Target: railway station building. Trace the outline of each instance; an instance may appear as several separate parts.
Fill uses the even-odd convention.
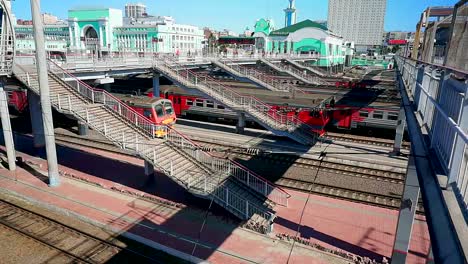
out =
[[[170,17],[150,16],[129,20],[123,18],[122,10],[110,8],[93,9],[89,8],[73,9],[68,11],[68,20],[52,25],[45,25],[46,50],[50,52],[61,52],[103,54],[122,52],[136,52],[189,53],[201,53],[204,37],[203,30],[195,26],[176,24],[174,19]],[[21,53],[32,53],[35,49],[33,29],[32,25],[16,25],[16,50]]]
[[[275,53],[309,53],[321,56],[314,64],[318,66],[333,66],[342,65],[345,61],[345,55],[349,53],[349,46],[345,45],[345,41],[339,36],[331,32],[324,25],[308,20],[303,21],[280,29],[274,29],[274,23],[270,20],[264,19],[260,19],[256,22],[254,35],[256,42],[256,47],[260,52]]]

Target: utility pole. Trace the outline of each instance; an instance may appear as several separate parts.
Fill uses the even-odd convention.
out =
[[[34,34],[35,38],[36,56],[36,63],[39,82],[41,107],[44,131],[45,143],[48,167],[49,185],[51,187],[59,186],[57,156],[56,151],[54,131],[50,98],[50,93],[48,79],[48,70],[46,58],[44,33],[43,24],[40,11],[40,0],[30,0]]]

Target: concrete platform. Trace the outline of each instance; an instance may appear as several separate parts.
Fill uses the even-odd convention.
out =
[[[87,148],[75,149],[57,146],[61,172],[66,173],[69,177],[61,177],[62,183],[60,187],[50,189],[46,183],[47,179],[42,173],[46,167],[46,162],[40,158],[31,157],[31,138],[16,139],[17,149],[25,153],[16,153],[25,159],[29,165],[14,172],[10,172],[4,169],[0,170],[0,188],[45,206],[76,216],[101,226],[152,244],[157,247],[166,246],[182,257],[194,256],[212,263],[286,263],[292,243],[273,237],[264,236],[237,226],[240,224],[218,207],[213,208],[202,231],[200,231],[208,205],[207,201],[196,199],[172,182],[166,176],[157,174],[153,179],[144,176],[143,161],[135,158]],[[299,234],[303,239],[330,249],[334,249],[381,260],[384,256],[388,258],[391,254],[397,218],[397,211],[378,208],[311,195],[304,212],[302,222],[299,221],[307,198],[307,194],[291,191],[290,207],[277,207],[278,216],[275,226],[275,235],[288,234],[295,236],[299,222],[301,226]],[[296,242],[289,263],[349,263],[347,260]],[[429,246],[429,240],[425,219],[421,216],[415,223],[408,263],[424,263]],[[123,190],[130,191],[131,195],[120,192]],[[194,250],[194,241],[199,245]],[[140,197],[145,194],[146,200]]]

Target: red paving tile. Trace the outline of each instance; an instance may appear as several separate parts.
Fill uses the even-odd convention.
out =
[[[138,234],[165,245],[190,254],[193,249],[193,245],[157,231],[162,228],[178,235],[182,235],[197,239],[203,213],[200,209],[176,208],[164,206],[157,208],[152,207],[149,203],[73,180],[62,178],[62,184],[56,188],[50,188],[43,182],[22,169],[18,169],[16,173],[0,169],[0,174],[10,179],[0,178],[0,187],[57,207],[66,209],[112,227]],[[398,212],[386,209],[372,207],[360,204],[312,195],[304,213],[300,235],[326,247],[339,249],[376,258],[383,256],[389,258],[391,254]],[[216,245],[219,251],[214,252],[200,247],[196,249],[196,255],[214,263],[244,263],[244,261],[221,252],[223,251],[264,263],[285,263],[289,254],[290,245],[240,229],[235,229],[234,224],[224,223],[217,218],[210,218],[200,238],[204,243]],[[119,179],[112,179],[112,168],[104,179],[60,165],[60,170],[65,171],[81,178],[86,178],[109,188],[113,186],[141,193],[140,189],[148,179],[143,174],[142,161],[136,158],[85,148],[80,149],[114,160],[115,168],[119,168],[119,163],[125,162],[133,165],[137,165],[118,175]],[[276,207],[278,217],[275,226],[275,233],[295,234],[307,194],[291,191],[292,196],[288,207]],[[408,259],[408,263],[424,263],[429,245],[429,237],[424,217],[419,217],[414,226]],[[295,247],[289,263],[328,263],[327,259],[320,256],[314,251]],[[26,159],[42,164],[42,168],[46,167],[46,161],[20,153]],[[179,202],[187,205],[191,202],[182,198]],[[166,176],[156,176],[157,183]],[[183,190],[173,195],[184,196]],[[18,182],[12,181],[16,177]]]

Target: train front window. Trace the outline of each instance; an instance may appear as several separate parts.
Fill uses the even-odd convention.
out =
[[[162,117],[164,116],[164,112],[163,107],[161,104],[156,104],[154,107],[157,117]]]
[[[143,113],[145,117],[150,118],[151,118],[151,109],[144,109],[144,112]]]
[[[172,115],[174,113],[171,102],[169,102],[165,101],[164,103],[163,101],[164,108],[167,115]]]

